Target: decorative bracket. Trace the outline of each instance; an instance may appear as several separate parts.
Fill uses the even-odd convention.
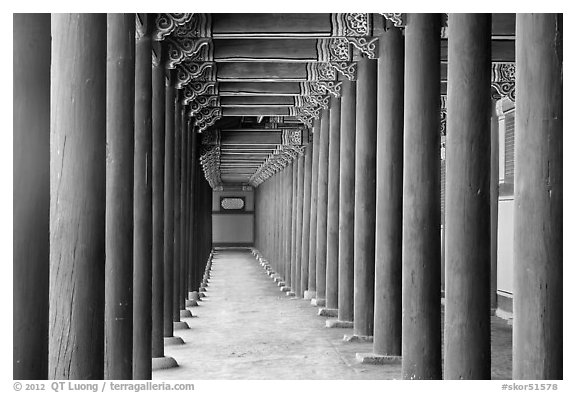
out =
[[[342,82],[327,82],[313,82],[301,83],[301,93],[307,96],[332,94],[335,97],[340,97],[340,94]]]
[[[378,47],[377,45],[378,41],[378,37],[349,37],[346,38],[348,42],[356,47],[360,52],[364,54],[370,59],[378,59]]]
[[[155,41],[162,41],[173,32],[175,31],[177,27],[183,25],[191,20],[194,14],[192,13],[158,13],[155,19],[154,31],[152,36]]]
[[[350,44],[346,38],[332,38],[328,39],[317,39],[317,53],[319,62],[348,62],[352,60],[352,52],[350,48]]]
[[[193,80],[204,81],[215,81],[217,72],[216,63],[212,62],[206,62],[200,63],[188,61],[184,61],[177,66],[175,86],[178,90],[182,88]]]
[[[295,106],[300,107],[307,107],[311,106],[320,107],[324,109],[328,109],[330,101],[330,96],[326,95],[320,96],[316,96],[313,95],[309,96],[295,96]]]
[[[492,66],[492,82],[491,86],[493,90],[491,98],[498,99],[506,97],[515,102],[516,93],[515,90],[515,63],[494,63]]]
[[[189,107],[190,105],[190,115],[193,116],[197,114],[202,108],[211,107],[209,106],[216,107],[220,106],[220,96],[204,96],[200,95],[194,100],[190,102]]]
[[[336,13],[332,15],[332,36],[341,37],[357,37],[368,36],[372,34],[372,17],[370,13]]]
[[[168,51],[167,68],[174,69],[177,65],[181,63],[186,59],[193,61],[213,61],[213,44],[211,39],[207,38],[200,38],[196,39],[188,38],[179,38],[171,36],[166,39]]]
[[[392,22],[395,27],[405,27],[406,25],[406,14],[404,13],[381,13],[382,16],[386,19]]]
[[[447,97],[446,95],[442,95],[440,96],[441,100],[440,119],[440,130],[441,136],[446,136],[446,132],[447,126],[446,122],[447,118]]]
[[[198,96],[206,94],[213,95],[218,94],[218,83],[211,81],[206,82],[198,81],[194,81],[184,87],[183,92],[183,104],[186,105],[197,98]]]
[[[294,146],[298,146],[302,145],[302,130],[298,129],[285,129],[283,130],[282,131],[282,143],[283,145]]]
[[[337,76],[334,68],[330,63],[314,62],[316,63],[307,63],[306,67],[307,71],[307,80],[312,81],[335,81]]]
[[[350,63],[346,62],[332,62],[334,63],[329,63],[333,68],[349,80],[352,81],[356,80],[357,74],[357,63],[353,62]]]

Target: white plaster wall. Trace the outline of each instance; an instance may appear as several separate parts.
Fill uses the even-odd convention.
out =
[[[253,214],[213,214],[212,218],[213,230],[213,243],[253,243],[254,225],[254,218]]]

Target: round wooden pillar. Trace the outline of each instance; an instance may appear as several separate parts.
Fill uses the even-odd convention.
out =
[[[338,309],[338,278],[339,260],[338,251],[339,229],[339,181],[340,159],[340,136],[341,114],[341,102],[340,98],[331,98],[330,115],[328,173],[327,219],[327,240],[326,263],[326,307],[329,309]]]
[[[366,337],[373,335],[374,311],[374,268],[375,246],[376,179],[376,152],[377,88],[377,61],[363,58],[358,63],[357,99],[356,104],[356,139],[355,162],[355,197],[354,220],[354,335]]]
[[[320,132],[321,120],[315,120],[313,127],[313,139],[312,143],[314,146],[312,152],[311,186],[310,205],[309,236],[308,251],[308,290],[304,297],[307,299],[316,297],[316,246],[317,224],[317,215],[318,175],[318,163],[320,147]]]
[[[180,303],[179,299],[180,295],[181,253],[181,245],[182,241],[181,232],[181,182],[182,176],[181,172],[182,148],[182,108],[179,91],[175,91],[176,101],[174,116],[174,165],[173,169],[174,173],[174,238],[173,269],[173,277],[172,318],[173,322],[180,322]]]
[[[151,36],[147,22],[145,19],[136,36],[135,125],[134,196],[134,311],[133,356],[133,379],[151,379],[152,305],[152,186],[152,174],[152,67]],[[148,17],[143,13],[142,18]]]
[[[405,34],[404,154],[403,203],[403,228],[402,237],[403,265],[402,306],[403,310],[402,329],[402,375],[404,379],[442,379],[441,340],[440,265],[440,130],[440,14],[409,14]]]
[[[135,26],[134,14],[107,14],[107,100],[106,133],[108,156],[106,163],[106,262],[105,285],[105,360],[104,379],[132,380],[133,290],[133,269],[134,209],[133,205],[134,187],[134,136],[135,48],[134,42]]]
[[[514,205],[514,276],[513,379],[563,379],[563,193],[563,73],[562,52],[563,14],[517,14],[516,25],[516,97]]]
[[[380,46],[379,53],[385,54],[378,59],[377,143],[376,216],[375,277],[374,319],[374,353],[380,355],[401,355],[402,298],[402,214],[404,103],[404,37],[398,28],[390,28],[379,39]]]
[[[167,80],[165,87],[165,146],[164,181],[164,292],[163,331],[164,337],[172,337],[174,332],[173,325],[174,272],[174,192],[175,184],[174,180],[175,144],[175,130],[174,126],[175,116],[175,89],[171,81]]]
[[[326,290],[326,262],[327,240],[327,213],[328,191],[328,166],[330,122],[330,109],[322,109],[320,132],[320,145],[318,161],[318,180],[317,203],[316,254],[316,303],[319,307],[325,302]]]
[[[292,232],[292,218],[293,182],[294,162],[285,168],[285,185],[286,201],[285,208],[286,212],[285,217],[285,230],[286,236],[285,240],[284,275],[285,286],[290,287],[291,261],[291,256],[292,250],[291,246]]]
[[[354,197],[355,169],[354,165],[355,159],[356,123],[356,81],[342,80],[341,117],[340,156],[339,210],[339,232],[338,253],[339,257],[338,286],[338,320],[351,322],[354,318],[354,208]]]
[[[309,253],[310,231],[310,213],[311,197],[313,148],[313,144],[309,143],[306,148],[304,170],[304,184],[303,207],[302,235],[301,279],[301,284],[302,296],[304,297],[308,290],[309,270]],[[284,190],[281,189],[279,191],[281,195]],[[279,222],[280,230],[283,228]],[[282,232],[280,232],[280,236],[282,236]]]
[[[50,14],[32,14],[14,13],[13,20],[13,193],[13,375],[14,380],[42,380],[48,378],[49,284],[49,267],[50,241],[49,237],[50,217],[50,99],[51,24]]]
[[[451,115],[447,116],[446,171],[446,231],[445,278],[444,379],[490,379],[491,366],[490,351],[490,175],[491,59],[491,14],[451,14],[448,47],[448,55],[451,60],[448,66],[448,107]]]
[[[298,157],[298,175],[297,182],[298,180],[296,216],[296,242],[295,275],[293,278],[293,291],[297,297],[303,297],[303,292],[301,284],[302,253],[302,234],[303,210],[304,188],[304,162],[305,158],[303,154]]]
[[[49,356],[48,379],[104,379],[104,303],[105,283],[106,125],[106,14],[52,14],[51,112],[50,169],[50,276],[48,352]]]

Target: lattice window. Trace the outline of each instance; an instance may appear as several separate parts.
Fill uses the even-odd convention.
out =
[[[245,201],[243,197],[222,197],[220,201],[221,208],[224,210],[244,210],[245,208]]]

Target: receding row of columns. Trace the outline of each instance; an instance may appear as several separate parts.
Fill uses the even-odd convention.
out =
[[[373,341],[373,354],[362,354],[359,358],[374,358],[381,363],[402,361],[402,376],[406,379],[487,379],[491,377],[490,321],[495,289],[494,280],[494,193],[491,82],[491,16],[487,14],[451,14],[448,44],[448,113],[446,153],[445,320],[442,326],[440,208],[440,38],[441,18],[439,14],[409,14],[404,34],[392,25],[379,39],[379,60],[357,57],[357,81],[343,81],[340,99],[335,97],[314,124],[313,140],[304,154],[258,188],[257,197],[264,210],[258,215],[256,245],[278,275],[277,281],[289,295],[312,299],[312,304],[324,307],[319,314],[338,318],[327,322],[327,327],[353,327],[353,334],[345,340]],[[561,16],[549,14],[518,14],[517,18],[516,53],[517,80],[514,271],[513,378],[562,379],[562,97]],[[277,237],[266,236],[265,231],[280,231]]]
[[[211,254],[211,188],[203,176],[198,157],[198,137],[162,62],[162,47],[152,41],[147,17],[133,14],[78,14],[30,15],[15,14],[15,107],[15,180],[15,233],[14,276],[15,288],[25,288],[14,293],[14,379],[151,379],[153,359],[164,360],[165,338],[171,343],[181,313],[204,288],[207,280],[202,274]]]

